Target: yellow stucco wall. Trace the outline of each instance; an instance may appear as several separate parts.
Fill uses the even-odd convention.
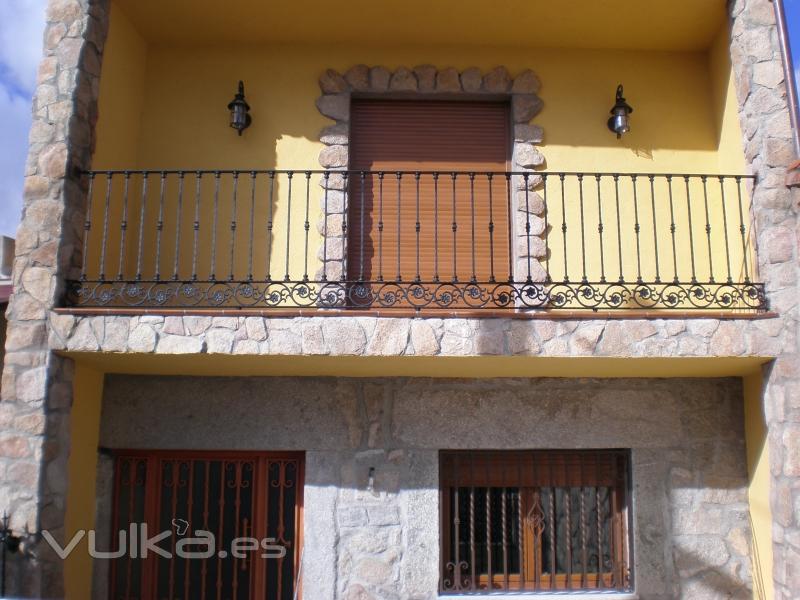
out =
[[[488,69],[504,64],[513,75],[530,67],[540,75],[545,109],[534,121],[545,129],[544,151],[548,170],[663,173],[744,173],[737,109],[726,45],[728,27],[722,26],[710,50],[703,52],[671,52],[489,46],[324,44],[184,45],[146,44],[121,9],[115,8],[103,72],[95,168],[203,169],[318,169],[319,130],[331,123],[315,109],[319,76],[327,67],[343,71],[357,63],[395,67],[422,64]],[[304,273],[304,184],[295,178],[289,275],[298,280]],[[172,274],[176,214],[177,179],[166,180],[160,267],[161,276]],[[624,83],[628,100],[635,108],[632,133],[617,141],[604,125],[617,83]],[[673,279],[666,183],[656,183],[661,279]],[[240,186],[234,276],[241,279],[247,275],[249,180],[245,177]],[[132,179],[124,263],[125,278],[136,272],[141,184]],[[239,78],[244,80],[254,122],[240,139],[228,126],[227,107]],[[217,237],[217,277],[227,278],[231,187],[230,180],[223,179]],[[655,277],[648,181],[640,180],[643,278],[649,281]],[[142,250],[144,264],[154,265],[160,181],[150,178]],[[211,271],[209,252],[213,178],[207,177],[202,186],[199,273],[201,279]],[[115,186],[105,257],[107,277],[117,274],[122,178]],[[286,181],[276,189],[272,259],[282,267],[285,255]],[[253,264],[264,265],[266,257],[266,179],[257,188]],[[188,177],[183,211],[180,272],[190,273],[194,180]],[[95,191],[89,274],[98,274],[105,184],[99,179]],[[315,227],[322,193],[314,180],[311,189],[310,273],[313,278],[320,239]],[[738,214],[727,215],[733,277],[740,277],[744,258],[738,231]],[[707,279],[708,265],[703,218],[696,213],[694,227],[698,279]],[[623,182],[621,219],[628,238],[634,228],[632,193],[629,182]],[[596,242],[597,219],[594,181],[587,184],[586,228]],[[712,222],[722,223],[719,182],[711,179],[707,189]],[[578,203],[571,202],[567,211],[570,247],[578,244]],[[726,242],[717,224],[712,248],[719,281]],[[687,230],[679,228],[678,265],[686,265],[689,259]],[[599,251],[587,248],[589,280],[599,280]],[[551,252],[550,266],[554,279],[560,279],[565,269],[560,252]],[[690,187],[695,211],[702,211],[703,186],[698,180]],[[610,250],[616,245],[616,229],[607,224],[615,215],[606,213],[605,243]],[[683,224],[684,185],[675,183],[676,214]],[[581,270],[580,252],[571,252],[568,267],[573,280]],[[550,203],[550,222],[560,223],[559,203]],[[635,280],[635,260],[627,259],[623,274]],[[553,227],[551,248],[561,247],[561,231]],[[607,200],[613,195],[613,182],[607,181],[600,191]],[[617,279],[616,261],[610,261],[609,279]],[[736,188],[728,187],[729,203]],[[153,276],[152,265],[142,275]],[[263,267],[253,274],[264,277]]]
[[[761,369],[744,378],[745,427],[749,481],[749,500],[752,535],[751,545],[753,573],[753,587],[755,600],[768,600],[773,598],[773,586],[772,517],[770,503],[770,483],[769,450],[767,431],[763,409],[763,379]]]
[[[65,524],[66,540],[70,540],[77,531],[94,529],[95,525],[96,471],[103,384],[104,373],[76,360],[73,384],[73,400],[70,423],[71,431],[70,435],[71,443],[68,465],[69,484],[67,498]],[[65,564],[65,591],[67,600],[84,600],[91,597],[92,561],[86,550],[86,536],[67,558]]]

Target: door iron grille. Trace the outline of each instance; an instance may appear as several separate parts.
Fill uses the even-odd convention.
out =
[[[298,580],[302,522],[303,457],[301,453],[284,453],[121,451],[116,454],[112,550],[127,549],[111,564],[109,596],[115,600],[262,600],[294,600]],[[168,556],[144,548],[143,538],[161,537],[156,543]],[[189,544],[188,537],[204,541]]]

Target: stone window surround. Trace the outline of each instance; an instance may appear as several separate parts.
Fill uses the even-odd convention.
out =
[[[511,109],[512,141],[510,169],[519,172],[531,172],[544,165],[545,160],[537,145],[543,142],[543,130],[529,122],[542,110],[543,103],[538,94],[542,85],[533,70],[525,69],[512,78],[507,68],[498,66],[483,74],[476,66],[459,71],[451,67],[439,69],[431,65],[416,66],[412,69],[400,66],[393,71],[380,66],[369,67],[363,64],[354,66],[342,74],[332,69],[327,70],[318,78],[322,94],[315,103],[322,115],[336,122],[320,131],[320,140],[324,146],[319,155],[320,165],[328,171],[349,169],[350,111],[352,98],[403,98],[464,100],[509,99]],[[531,175],[526,182],[523,176],[514,176],[512,180],[517,216],[511,216],[515,232],[515,280],[522,281],[527,278],[529,258],[532,279],[536,282],[545,282],[546,274],[540,263],[546,252],[545,241],[544,202],[536,191],[541,185],[541,177]],[[341,233],[341,221],[348,208],[342,177],[322,177],[320,184],[325,190],[320,201],[321,218],[317,227],[322,239],[318,254],[322,266],[317,273],[317,280],[338,280],[343,273],[347,253],[346,240]],[[528,245],[522,222],[529,219],[532,237]]]

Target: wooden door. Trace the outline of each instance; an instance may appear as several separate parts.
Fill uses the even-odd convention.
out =
[[[212,452],[178,451],[118,451],[116,458],[112,549],[126,548],[126,552],[111,562],[109,598],[124,600],[198,599],[235,600],[293,600],[298,579],[302,525],[303,453]],[[141,536],[121,538],[133,529],[140,531],[145,523],[149,537],[168,531],[158,545],[168,556],[149,551],[146,557],[132,546],[140,547]],[[179,552],[181,538],[213,540],[210,556],[207,547],[194,542],[186,550],[203,556]]]
[[[510,120],[508,103],[487,101],[386,100],[353,100],[351,118],[351,177],[348,219],[348,281],[392,281],[434,283],[507,281],[510,273],[509,248],[509,185],[505,176],[510,150]]]

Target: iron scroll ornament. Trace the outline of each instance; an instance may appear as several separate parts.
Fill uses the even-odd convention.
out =
[[[77,307],[171,308],[332,309],[463,309],[602,310],[644,309],[707,310],[722,309],[729,310],[766,311],[768,306],[763,283],[673,283],[511,282],[507,283],[453,282],[388,282],[272,281],[250,282],[194,281],[189,282],[169,281],[74,281],[69,285],[68,302]]]

